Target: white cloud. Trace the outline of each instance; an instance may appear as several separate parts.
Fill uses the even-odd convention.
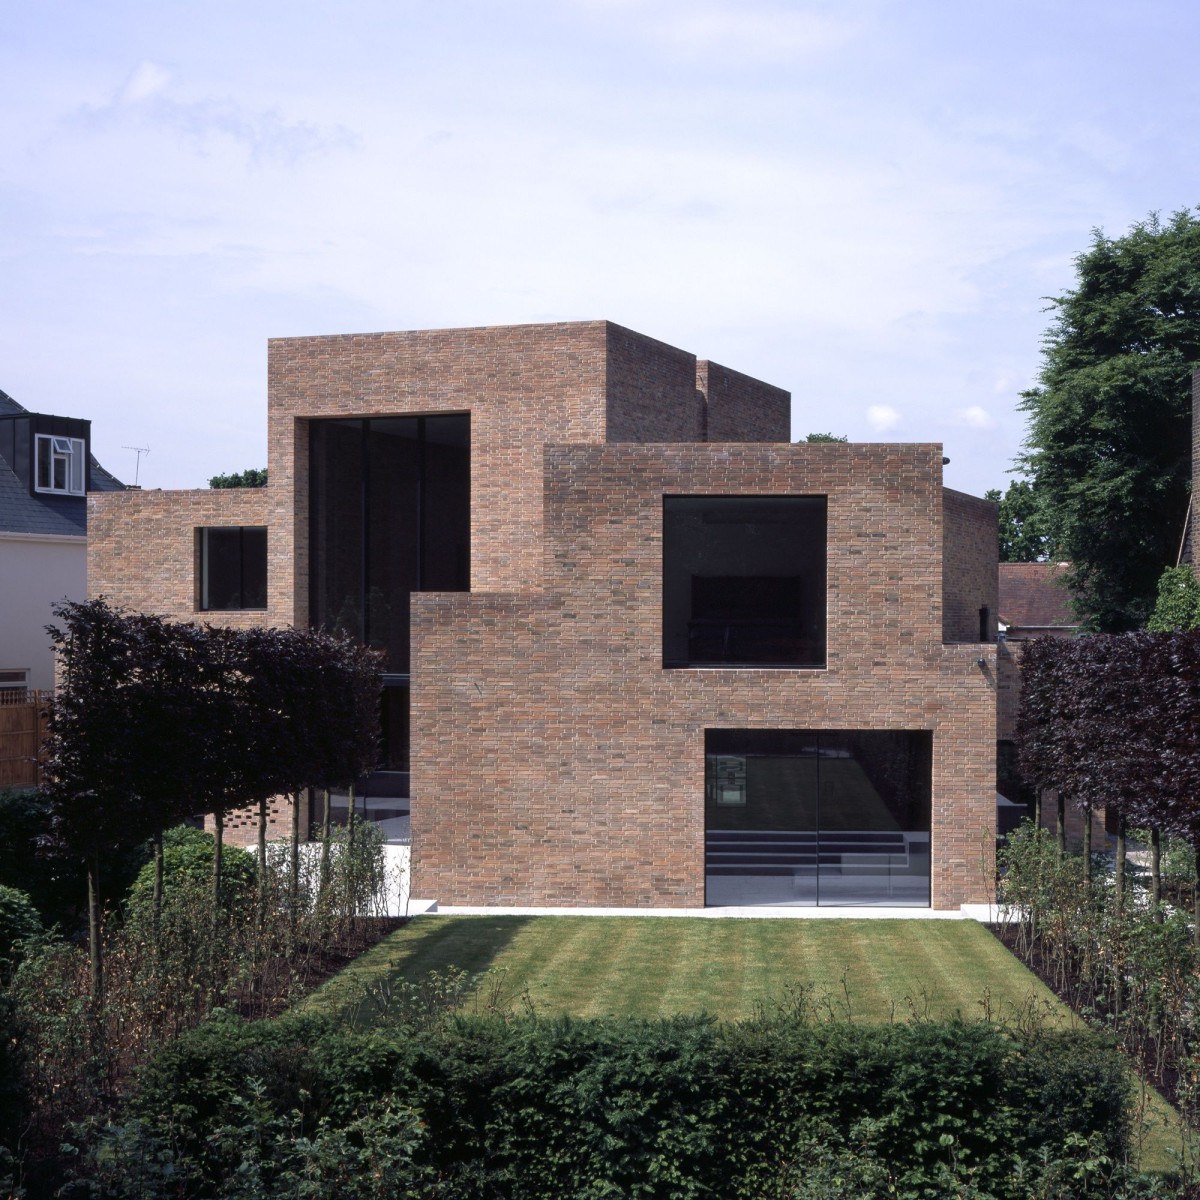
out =
[[[974,405],[961,410],[957,414],[958,423],[973,428],[982,430],[993,429],[996,425],[996,421],[985,409],[978,405]]]
[[[900,413],[895,409],[886,405],[872,405],[867,408],[867,420],[873,430],[878,433],[886,432],[894,428],[900,421]]]
[[[170,72],[160,65],[148,60],[143,60],[135,68],[118,93],[118,103],[140,103],[164,91],[171,78]]]

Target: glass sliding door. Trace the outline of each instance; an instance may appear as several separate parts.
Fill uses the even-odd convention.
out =
[[[707,730],[706,735],[706,902],[710,905],[929,905],[932,735],[927,731]]]

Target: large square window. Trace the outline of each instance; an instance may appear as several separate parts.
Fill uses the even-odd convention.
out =
[[[240,527],[206,527],[198,529],[199,579],[199,608],[203,611],[255,610],[267,608],[267,527]]]
[[[36,450],[35,491],[71,495],[84,495],[86,490],[85,446],[84,439],[49,435],[36,435]]]
[[[826,662],[826,498],[822,496],[664,496],[663,555],[663,667],[824,667]]]

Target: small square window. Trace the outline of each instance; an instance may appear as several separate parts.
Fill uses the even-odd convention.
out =
[[[36,435],[36,450],[35,490],[44,493],[75,495],[85,495],[85,444],[83,439],[49,435]]]
[[[265,609],[267,605],[267,527],[205,527],[198,529],[199,574],[198,605],[201,611],[228,611]]]

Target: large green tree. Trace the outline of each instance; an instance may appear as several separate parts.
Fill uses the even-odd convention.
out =
[[[984,498],[997,502],[999,507],[999,557],[1001,562],[1035,562],[1045,560],[1053,548],[1051,539],[1045,529],[1045,522],[1032,484],[1027,480],[1013,480],[1003,495],[998,488],[986,491]]]
[[[1020,466],[1031,478],[1045,532],[1059,555],[1073,563],[1068,579],[1079,618],[1092,631],[1120,631],[1143,626],[1153,609],[1158,580],[1164,568],[1175,562],[1187,508],[1190,473],[1190,374],[1200,359],[1200,212],[1181,211],[1164,223],[1154,214],[1117,239],[1095,230],[1091,247],[1076,259],[1077,287],[1050,301],[1056,316],[1045,336],[1039,385],[1022,395],[1031,424]]]

